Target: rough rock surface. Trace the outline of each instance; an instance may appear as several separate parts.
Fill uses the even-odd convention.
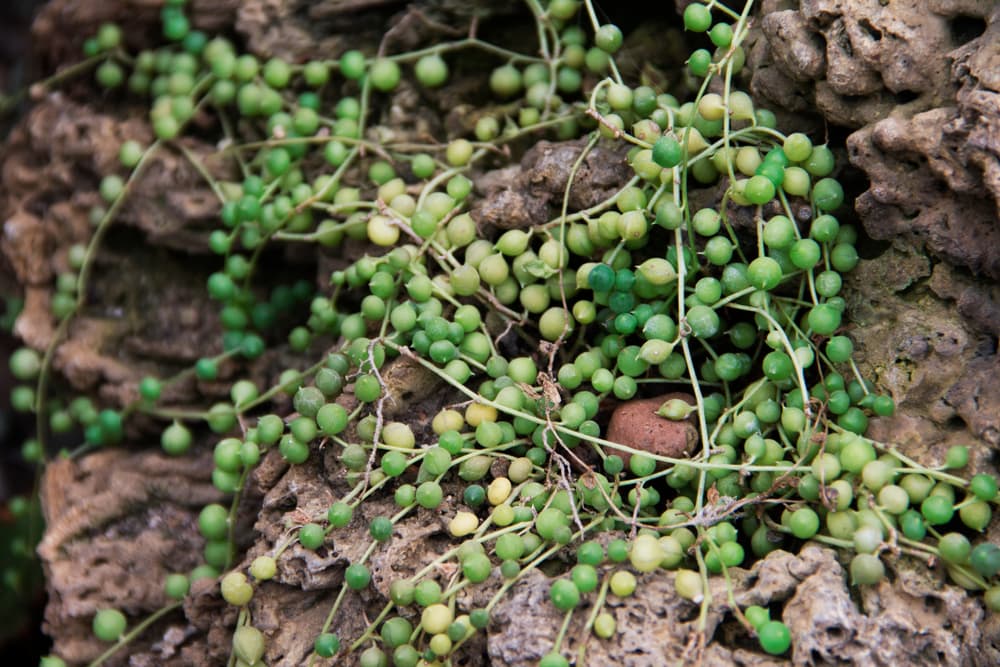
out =
[[[857,210],[868,234],[876,240],[904,239],[955,265],[995,278],[1000,270],[996,219],[1000,197],[1000,143],[997,114],[1000,85],[996,64],[1000,55],[1000,11],[989,3],[952,1],[880,3],[876,0],[844,2],[809,0],[796,9],[776,0],[768,3],[751,51],[753,91],[786,112],[816,108],[827,122],[859,130],[848,139],[851,161],[868,175],[871,185],[857,202]]]
[[[857,130],[846,139],[850,160],[870,181],[854,206],[866,236],[886,244],[862,246],[866,258],[848,278],[846,294],[853,327],[849,331],[859,351],[861,368],[892,394],[900,408],[894,418],[875,422],[875,435],[895,442],[920,461],[938,463],[949,445],[973,443],[973,461],[981,465],[992,458],[999,443],[996,338],[1000,330],[1000,297],[993,283],[1000,275],[1000,69],[1000,6],[969,0],[882,3],[875,0],[782,2],[764,2],[760,33],[749,55],[753,92],[783,113],[816,108],[825,122]],[[837,214],[849,220],[847,206]]]
[[[524,155],[520,165],[484,174],[476,185],[484,197],[471,214],[480,225],[491,225],[501,229],[522,228],[543,221],[551,220],[561,212],[564,193],[573,167],[585,148],[586,139],[556,143],[540,141]],[[600,142],[584,158],[576,172],[569,190],[568,211],[573,212],[589,208],[603,201],[620,189],[630,177],[624,146]]]
[[[210,484],[210,454],[199,458],[169,459],[153,452],[131,453],[118,450],[96,453],[77,461],[59,460],[49,465],[40,491],[48,529],[37,551],[44,562],[51,598],[46,614],[46,628],[55,638],[55,650],[72,664],[91,661],[105,649],[92,635],[91,618],[97,610],[107,607],[118,607],[135,618],[154,612],[167,602],[161,583],[168,573],[189,570],[198,564],[203,541],[196,528],[198,512],[205,504],[220,501],[223,495]],[[154,639],[175,626],[163,620],[156,631],[141,638],[138,652],[160,653]]]
[[[185,366],[216,347],[217,313],[205,297],[203,285],[208,271],[192,268],[188,249],[204,247],[205,233],[196,230],[219,205],[199,175],[182,155],[162,151],[133,186],[150,205],[125,204],[116,225],[109,229],[102,252],[96,256],[88,298],[54,357],[53,368],[62,373],[76,390],[99,389],[103,396],[122,405],[135,395],[135,386],[142,374],[165,364],[161,372]],[[149,125],[137,118],[101,114],[56,92],[37,105],[8,139],[0,180],[5,193],[0,208],[5,221],[0,245],[19,282],[26,286],[25,307],[17,322],[16,333],[37,350],[47,347],[56,333],[57,321],[50,308],[55,276],[70,271],[68,255],[71,245],[88,241],[93,231],[88,212],[101,201],[96,191],[100,174],[117,171],[117,146],[127,138],[149,143]],[[193,382],[174,384],[166,398],[173,401],[191,400],[198,394]],[[218,176],[227,173],[225,163],[212,158],[210,148],[192,141],[186,148],[205,157]],[[153,243],[136,243],[135,229]],[[133,276],[133,280],[121,281],[122,274]],[[163,267],[162,271],[149,271],[153,265]]]
[[[599,640],[582,628],[590,608],[574,614],[561,651],[568,658],[585,650],[586,664],[651,667],[668,664],[694,664],[700,656],[704,665],[752,665],[758,667],[774,665],[812,666],[838,664],[884,666],[909,664],[944,665],[988,665],[997,659],[996,623],[981,627],[985,612],[961,590],[907,567],[900,569],[896,580],[863,592],[860,609],[847,588],[846,573],[833,550],[807,545],[796,555],[776,550],[749,570],[730,569],[733,597],[740,608],[751,605],[783,607],[780,618],[791,628],[793,651],[788,661],[756,653],[745,628],[732,615],[723,578],[713,578],[704,641],[717,640],[702,652],[696,630],[699,606],[675,595],[672,575],[641,575],[635,593],[627,598],[608,597],[606,609],[616,617],[620,638],[613,642]],[[507,667],[531,667],[553,647],[553,628],[558,627],[563,615],[546,603],[550,580],[536,572],[512,588],[512,594],[497,606],[488,644],[492,664]]]
[[[763,3],[762,38],[754,43],[749,56],[754,62],[751,86],[754,94],[781,108],[796,112],[815,109],[830,123],[855,128],[888,116],[890,112],[908,115],[949,104],[956,86],[950,71],[953,51],[981,36],[989,18],[990,4],[973,0],[905,1],[884,3],[877,0],[805,0],[800,3],[772,0]]]
[[[428,36],[444,32],[461,33],[458,27],[474,17],[501,16],[522,13],[524,9],[516,3],[497,3],[486,0],[434,0],[411,4],[397,0],[245,0],[238,5],[236,29],[247,35],[249,48],[255,52],[296,61],[326,53],[338,53],[355,46],[362,41],[369,44],[380,43],[382,47],[397,51],[410,50],[425,42]]]
[[[931,3],[803,3],[799,9],[784,7],[762,20],[763,41],[754,46],[759,57],[767,49],[774,67],[756,67],[753,82],[762,96],[769,76],[799,81],[797,91],[814,90],[816,105],[828,121],[860,128],[847,139],[850,161],[867,174],[870,184],[855,203],[863,228],[871,238],[892,243],[878,255],[860,265],[850,277],[849,296],[853,336],[863,364],[896,399],[902,413],[875,428],[921,460],[938,462],[949,444],[967,443],[969,435],[992,450],[1000,443],[996,419],[998,404],[991,378],[996,369],[995,342],[1000,326],[998,293],[991,284],[976,278],[996,279],[1000,273],[1000,236],[997,225],[1000,197],[1000,84],[996,64],[1000,58],[1000,11],[989,3],[940,1]],[[890,63],[915,61],[924,78],[919,82]],[[918,93],[908,104],[896,106],[891,99],[906,90]],[[974,449],[974,461],[989,459],[989,449]],[[791,111],[797,108],[790,100],[771,99]],[[841,100],[827,93],[840,87]]]
[[[854,134],[848,143],[852,161],[866,171],[873,185],[856,202],[868,235],[878,239],[902,237],[949,263],[995,279],[1000,275],[1000,241],[996,221],[1000,205],[1000,122],[996,116],[1000,103],[1000,80],[995,71],[1000,58],[1000,25],[995,20],[982,36],[953,53],[952,80],[962,83],[952,104],[911,116],[887,118]]]

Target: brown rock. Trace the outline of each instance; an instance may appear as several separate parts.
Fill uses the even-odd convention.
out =
[[[615,409],[611,417],[606,439],[657,455],[671,457],[682,457],[690,453],[699,439],[698,431],[692,420],[672,421],[660,416],[655,413],[663,403],[674,398],[681,398],[694,406],[696,398],[686,393],[674,392],[646,399],[633,400],[623,403]],[[627,452],[618,453],[628,465],[630,456]]]
[[[492,225],[502,229],[523,228],[552,219],[560,209],[573,166],[585,149],[586,139],[561,142],[540,141],[524,155],[519,167],[510,167],[486,173],[477,180],[477,190],[486,196],[472,209],[471,215],[479,225]],[[567,204],[571,212],[592,207],[612,196],[632,174],[620,146],[602,142],[590,149],[574,174]]]

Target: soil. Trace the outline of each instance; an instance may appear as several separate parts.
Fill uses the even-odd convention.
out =
[[[861,260],[845,289],[860,367],[898,404],[896,416],[875,420],[874,433],[925,465],[938,465],[951,444],[971,445],[970,470],[996,473],[1000,433],[997,342],[1000,316],[1000,7],[975,0],[763,0],[748,50],[747,85],[789,128],[808,130],[847,147],[842,181],[854,186],[856,220],[864,231]],[[194,458],[179,462],[159,454],[157,423],[131,420],[125,447],[49,465],[41,484],[47,528],[39,549],[49,587],[44,629],[69,665],[85,664],[105,648],[91,635],[90,620],[96,608],[115,606],[135,620],[163,606],[162,577],[197,564],[203,544],[195,523],[199,507],[220,497],[209,480],[211,438],[203,433]],[[180,152],[163,152],[146,174],[101,250],[86,308],[58,347],[53,363],[66,392],[86,393],[114,406],[134,399],[138,380],[146,374],[169,375],[218,350],[217,313],[202,287],[214,266],[205,244],[215,210],[211,192]],[[749,642],[720,587],[708,615],[706,665],[1000,665],[1000,620],[937,569],[902,557],[891,562],[889,580],[860,592],[847,586],[844,564],[833,551],[809,544],[796,555],[778,550],[748,569],[731,570],[736,603],[770,605],[791,628],[794,650],[788,658],[767,657]],[[29,346],[44,350],[56,331],[49,307],[54,276],[68,268],[68,247],[89,238],[88,210],[98,202],[98,179],[114,165],[121,140],[151,137],[144,111],[115,96],[97,97],[87,80],[41,95],[17,122],[2,148],[0,171],[3,254],[26,302],[14,330]],[[194,25],[212,32],[231,26],[250,51],[297,60],[340,51],[362,39],[402,49],[439,40],[450,30],[464,30],[475,10],[493,39],[516,40],[527,19],[518,3],[427,1],[192,0]],[[363,547],[368,517],[391,512],[391,497],[365,504],[350,526],[313,552],[294,546],[282,555],[278,577],[258,591],[251,608],[256,625],[267,637],[267,665],[303,665],[348,564]],[[272,451],[252,475],[242,502],[237,537],[242,567],[273,547],[290,528],[318,517],[347,487],[329,450],[291,468]],[[569,649],[586,651],[587,665],[668,665],[692,655],[688,641],[698,607],[675,596],[671,576],[642,576],[637,596],[611,603],[621,633],[609,643],[583,632],[578,613],[567,635]],[[477,176],[474,215],[479,224],[508,229],[553,218],[580,142],[543,142],[522,148],[520,164]],[[236,612],[222,602],[214,581],[200,581],[182,609],[155,624],[110,665],[225,665]],[[562,617],[546,602],[549,578],[536,571],[515,586],[495,612],[486,636],[465,645],[456,665],[532,666],[549,647]],[[446,521],[461,499],[461,487],[454,486],[438,511],[421,510],[398,524],[392,540],[372,556],[373,586],[363,595],[350,595],[332,630],[356,637],[384,605],[390,580],[415,572],[451,543]],[[105,20],[121,21],[135,46],[155,34],[158,0],[51,0],[36,18],[32,32],[38,61],[49,70],[77,60],[82,39]],[[474,120],[458,111],[486,101],[462,73],[432,95],[404,83],[385,107],[397,137],[420,141],[467,131]],[[404,359],[384,372],[392,390],[390,413],[423,430],[438,408],[461,400]],[[241,373],[271,384],[290,361],[280,346],[245,368],[224,364],[218,382],[179,382],[164,399],[175,405],[208,404],[228,394],[227,380]],[[629,178],[618,147],[601,144],[577,174],[570,205],[580,209],[616,190]],[[677,34],[673,16],[663,15],[628,38],[624,61],[643,64],[666,82],[679,56],[656,35]],[[348,246],[343,254],[270,254],[274,282],[325,277],[361,249]],[[206,141],[190,137],[183,145],[220,178],[236,168]],[[492,593],[487,583],[458,602],[470,610]],[[994,519],[985,536],[1000,542],[1000,520]]]

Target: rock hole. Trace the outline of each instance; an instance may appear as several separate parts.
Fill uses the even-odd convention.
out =
[[[914,101],[921,96],[919,92],[908,90],[902,90],[892,96],[897,105],[904,105]]]
[[[948,430],[959,431],[964,431],[967,427],[965,420],[960,416],[956,415],[952,416],[946,423],[944,427]],[[937,598],[933,598],[939,602],[941,601]]]
[[[477,653],[472,653],[460,657],[457,662],[452,662],[459,667],[470,667],[473,665],[486,664],[488,657],[485,650]]]
[[[845,635],[845,630],[840,626],[830,626],[826,631],[827,635],[832,639],[838,641],[842,640]]]
[[[841,48],[847,57],[852,58],[854,57],[853,47],[850,40],[847,36],[846,32],[842,32],[837,41],[837,43]]]
[[[87,124],[83,123],[77,125],[77,131],[76,140],[80,143],[85,143],[89,141],[91,133],[90,128]]]
[[[862,227],[858,227],[858,239],[856,247],[859,257],[866,260],[876,259],[885,253],[891,247],[891,242],[887,241],[872,239],[865,231]]]
[[[919,293],[922,293],[922,288],[925,286],[923,281],[919,280],[912,280],[905,285],[902,289],[896,290],[896,294],[901,297],[912,296]]]
[[[962,15],[958,15],[951,19],[949,26],[952,41],[956,46],[964,44],[980,36],[985,32],[987,25],[986,21],[980,17]]]
[[[998,342],[1000,342],[997,338],[991,336],[991,337],[981,339],[978,344],[976,349],[975,356],[979,358],[990,357],[996,355]]]
[[[25,204],[25,210],[36,217],[44,219],[52,202],[39,198],[34,198]]]
[[[698,605],[690,604],[692,605],[685,605],[685,609],[683,611],[678,617],[678,621],[684,623],[693,622],[698,616],[700,612],[700,609]]]
[[[865,18],[860,19],[857,24],[876,42],[881,40],[883,36],[883,32],[873,25]]]
[[[722,625],[718,627],[714,639],[717,641],[734,650],[741,650],[754,651],[759,649],[759,645],[756,637],[747,632],[746,628],[734,619],[735,618],[728,618]]]
[[[943,613],[943,604],[940,598],[932,595],[924,596],[924,604],[925,608],[935,615]]]

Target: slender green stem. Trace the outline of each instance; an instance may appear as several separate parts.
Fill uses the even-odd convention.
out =
[[[557,652],[559,651],[567,631],[574,612],[576,608],[571,608],[565,612],[564,618],[559,631],[554,641],[552,652]]]
[[[597,617],[603,609],[609,589],[611,575],[609,574],[604,577],[590,613],[584,625],[584,639],[580,641],[580,647],[577,654],[576,664],[581,665],[586,665],[585,656],[587,643],[586,638],[593,628]]]
[[[38,377],[35,400],[36,420],[36,437],[40,444],[42,451],[46,452],[46,411],[47,387],[55,352],[68,330],[70,323],[84,306],[88,292],[87,288],[97,252],[112,222],[138,179],[145,170],[161,145],[161,141],[156,141],[145,151],[124,185],[120,194],[111,204],[99,222],[87,247],[77,280],[78,290],[76,299],[70,312],[61,320],[52,337],[43,357]]]
[[[235,554],[236,547],[235,542],[236,518],[243,490],[251,470],[248,466],[243,468],[235,492],[231,501],[227,519],[227,539],[229,546],[225,569],[231,567]]]
[[[88,667],[98,667],[137,637],[149,627],[168,614],[182,607],[184,601],[176,601],[160,609],[153,613],[120,638],[117,642],[88,664]]]

